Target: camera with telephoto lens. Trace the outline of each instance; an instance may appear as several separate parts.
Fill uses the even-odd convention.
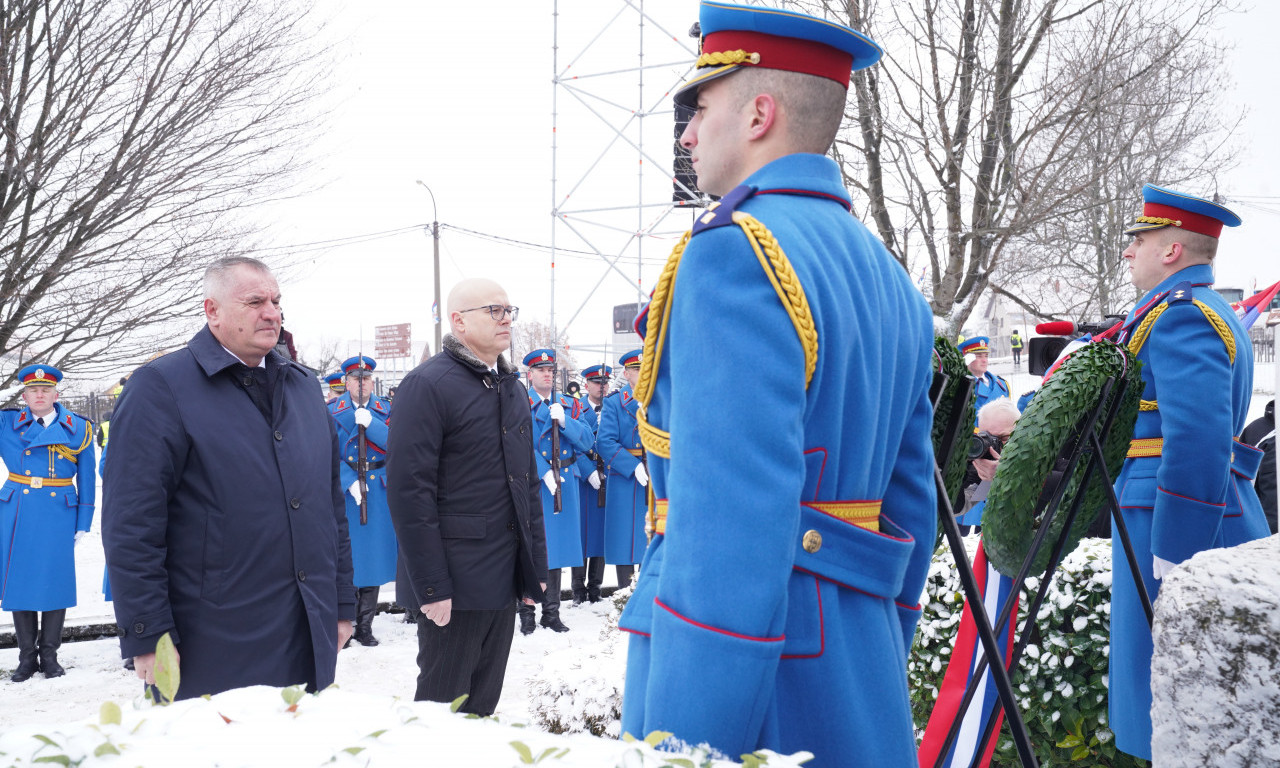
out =
[[[985,431],[981,431],[974,434],[968,450],[968,460],[972,461],[976,459],[995,459],[993,452],[1000,452],[1003,448],[1004,442],[1000,437]]]

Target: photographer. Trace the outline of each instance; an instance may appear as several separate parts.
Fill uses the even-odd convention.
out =
[[[986,404],[977,413],[977,428],[970,446],[969,461],[963,484],[963,491],[965,499],[963,510],[958,519],[962,535],[967,535],[971,530],[980,531],[982,511],[990,484],[996,473],[999,463],[1000,453],[1011,434],[1020,415],[1018,408],[1006,397],[1000,397]]]

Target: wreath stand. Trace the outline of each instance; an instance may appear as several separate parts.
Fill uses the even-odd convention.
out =
[[[1105,381],[1094,407],[1085,413],[1063,443],[1036,505],[1037,532],[1018,572],[1009,596],[994,624],[989,619],[955,519],[942,472],[958,444],[956,440],[968,399],[974,385],[971,379],[953,394],[954,399],[942,442],[948,455],[935,457],[935,480],[937,485],[939,515],[983,649],[957,713],[935,763],[936,768],[947,758],[958,734],[964,716],[989,666],[997,690],[999,705],[1004,710],[1023,768],[1039,768],[1024,721],[1019,711],[1008,671],[1018,663],[1034,627],[1034,619],[1046,596],[1050,582],[1064,554],[1063,549],[1095,472],[1107,490],[1107,501],[1132,573],[1140,575],[1134,581],[1149,624],[1153,618],[1153,611],[1103,456],[1103,443],[1120,409],[1123,397],[1108,398],[1118,379],[1111,377]],[[993,627],[1007,624],[1031,567],[1048,534],[1078,463],[1088,453],[1088,464],[1054,548],[1006,668],[1002,660]],[[947,383],[947,376],[937,373],[930,392],[936,408]],[[997,721],[994,708],[986,723],[980,743],[987,743]],[[1094,425],[1102,418],[1102,430],[1095,432]],[[975,763],[981,759],[981,750],[974,756]]]

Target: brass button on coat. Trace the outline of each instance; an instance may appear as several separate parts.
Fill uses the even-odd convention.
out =
[[[820,533],[811,529],[804,533],[802,540],[802,545],[805,551],[811,553],[815,553],[822,547],[822,537]]]

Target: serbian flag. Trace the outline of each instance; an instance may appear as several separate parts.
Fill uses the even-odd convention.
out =
[[[1263,312],[1267,310],[1280,288],[1280,281],[1239,302],[1235,302],[1231,305],[1246,330],[1250,329],[1256,322]]]
[[[968,768],[980,752],[979,768],[987,767],[999,737],[1004,711],[999,712],[991,737],[984,743],[980,743],[987,718],[1000,704],[995,684],[988,670],[984,669],[981,681],[966,712],[958,711],[967,687],[983,654],[983,647],[978,635],[970,604],[966,599],[959,630],[937,699],[918,752],[920,768]],[[1013,595],[1015,606],[1007,626],[994,628],[1002,658],[1008,660],[1014,648],[1017,598],[1012,579],[1001,574],[990,564],[980,542],[973,565],[988,620],[994,622],[1006,601]],[[957,717],[962,718],[960,729],[950,751],[941,762],[938,758],[949,731]]]

